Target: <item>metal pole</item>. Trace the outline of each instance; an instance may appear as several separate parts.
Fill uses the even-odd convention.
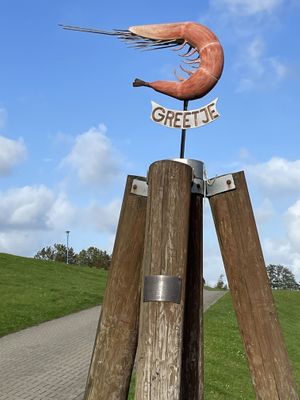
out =
[[[182,129],[181,140],[180,157],[180,158],[184,158],[185,147],[186,133],[186,129]],[[184,100],[184,104],[183,111],[187,111],[188,107],[188,100]]]
[[[66,262],[68,265],[69,261],[69,235],[70,231],[68,230],[66,231],[67,239],[67,247],[66,251],[67,249],[66,256]]]

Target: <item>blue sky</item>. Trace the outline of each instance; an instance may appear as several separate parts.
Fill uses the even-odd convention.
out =
[[[145,175],[150,164],[155,160],[178,157],[180,132],[157,125],[150,120],[151,100],[172,109],[181,109],[181,102],[144,88],[132,88],[131,81],[137,77],[147,80],[173,79],[173,69],[180,64],[175,52],[164,50],[150,53],[129,49],[115,38],[61,30],[60,23],[107,29],[120,28],[151,23],[194,21],[208,25],[218,36],[225,51],[225,68],[220,82],[205,98],[190,103],[190,108],[198,108],[219,96],[218,109],[222,116],[213,123],[187,133],[186,157],[205,161],[208,177],[236,171],[245,170],[265,257],[266,263],[281,263],[290,267],[300,281],[300,153],[298,100],[300,85],[299,24],[300,0],[229,0],[189,1],[187,5],[179,1],[123,2],[103,2],[92,0],[28,0],[24,2],[13,0],[2,0],[0,10],[1,63],[0,92],[0,251],[31,256],[43,246],[65,241],[65,230],[70,230],[70,244],[77,250],[93,245],[111,252],[126,175]],[[215,282],[223,269],[209,208],[206,201],[205,212],[205,275],[208,282]]]

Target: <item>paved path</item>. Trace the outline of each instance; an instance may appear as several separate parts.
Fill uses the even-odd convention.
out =
[[[204,311],[205,311],[212,305],[216,303],[219,299],[225,295],[226,291],[212,291],[204,290],[204,294],[203,298],[204,304]]]
[[[0,339],[0,400],[74,400],[82,393],[84,389],[100,311],[100,307],[94,308],[51,321],[42,324],[4,337]]]
[[[99,316],[100,306],[51,321],[42,324],[4,337],[0,339],[0,400],[82,400]],[[224,292],[204,291],[204,310],[223,296]]]

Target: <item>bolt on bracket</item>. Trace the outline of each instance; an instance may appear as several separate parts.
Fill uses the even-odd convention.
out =
[[[137,179],[133,179],[131,190],[131,194],[139,195],[140,196],[147,197],[148,195],[148,185],[146,181]]]
[[[205,181],[202,179],[198,178],[194,178],[192,182],[192,187],[191,192],[195,194],[201,194],[203,197],[205,194]]]
[[[232,174],[228,174],[221,176],[217,176],[216,178],[210,179],[205,181],[205,197],[211,197],[221,193],[233,190],[236,188]]]

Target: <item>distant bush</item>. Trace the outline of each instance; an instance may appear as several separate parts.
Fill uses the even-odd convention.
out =
[[[267,268],[267,272],[272,289],[279,289],[296,290],[300,290],[300,284],[296,282],[294,274],[293,274],[289,268],[282,265],[277,265],[271,264],[266,267]]]
[[[95,247],[90,247],[86,250],[81,250],[77,255],[71,246],[68,250],[68,263],[71,264],[86,265],[90,267],[101,268],[108,270],[110,265],[111,260],[111,256],[105,251],[103,251]],[[67,262],[67,247],[62,244],[54,244],[54,246],[49,246],[45,247],[38,251],[34,257],[35,259],[51,260],[61,262]]]
[[[50,260],[60,262],[66,262],[67,260],[67,247],[63,244],[54,244],[53,246],[49,246],[45,247],[38,251],[34,257],[36,259]],[[68,263],[71,264],[76,264],[77,259],[77,255],[74,251],[72,247],[71,246],[68,250]]]
[[[228,288],[226,283],[225,285],[224,278],[224,274],[221,274],[215,286],[216,289],[223,290],[227,290]]]
[[[87,265],[91,267],[102,268],[108,270],[110,265],[111,260],[111,256],[105,251],[99,250],[98,248],[94,247],[90,247],[86,250],[81,250],[77,257],[77,263],[80,264]]]

